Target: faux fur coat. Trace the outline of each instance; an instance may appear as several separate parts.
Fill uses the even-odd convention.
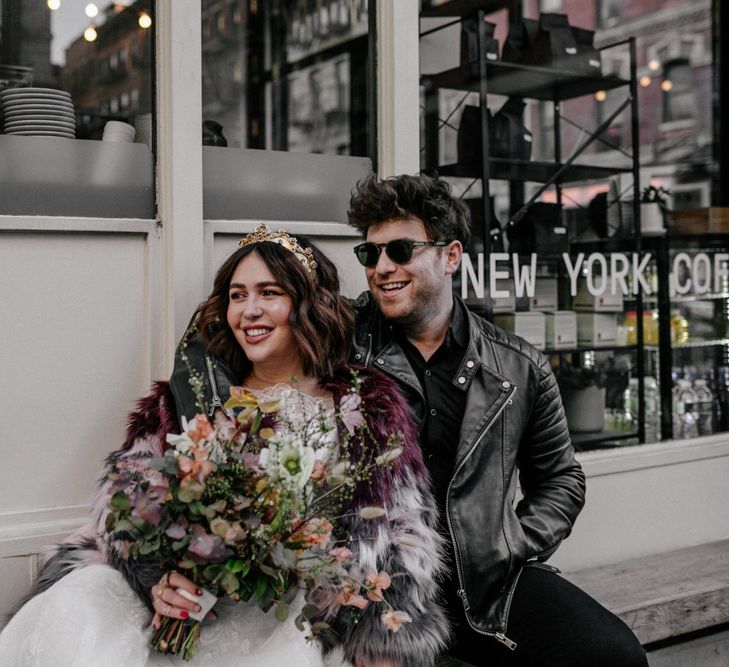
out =
[[[392,659],[404,667],[430,667],[447,645],[449,627],[445,614],[436,601],[442,564],[442,539],[436,531],[437,513],[430,491],[429,480],[409,410],[392,381],[376,371],[357,367],[365,418],[379,448],[384,448],[390,435],[399,432],[402,436],[404,452],[390,467],[376,467],[370,483],[360,482],[348,511],[347,524],[339,527],[353,538],[350,547],[362,572],[386,570],[392,577],[392,584],[385,596],[394,609],[406,612],[412,617],[412,622],[403,624],[397,632],[389,631],[381,622],[379,605],[371,605],[356,617],[345,607],[328,620],[338,640],[323,647],[326,653],[338,645],[348,661]],[[151,608],[150,590],[162,574],[154,559],[125,560],[118,546],[107,540],[105,524],[112,488],[115,471],[132,461],[161,456],[167,447],[166,434],[180,431],[168,382],[157,382],[150,394],[140,400],[130,416],[125,440],[121,448],[110,454],[95,498],[89,523],[55,548],[46,561],[27,599],[45,590],[73,569],[92,563],[107,563],[120,570],[130,585]],[[342,368],[326,386],[337,406],[352,384],[352,368]],[[388,512],[383,518],[372,520],[360,520],[356,509],[371,505],[383,506]]]

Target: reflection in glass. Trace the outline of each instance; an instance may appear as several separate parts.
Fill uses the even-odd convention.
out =
[[[4,0],[0,2],[0,118],[4,137],[0,135],[0,214],[23,215],[33,214],[129,217],[154,217],[154,202],[152,145],[153,35],[153,0],[114,2],[99,5],[82,0],[64,0],[60,3],[37,0]]]
[[[202,0],[203,120],[218,123],[230,147],[259,148],[314,153],[366,156],[370,153],[371,132],[368,128],[368,101],[370,83],[368,79],[369,25],[369,0],[275,0],[270,2]]]

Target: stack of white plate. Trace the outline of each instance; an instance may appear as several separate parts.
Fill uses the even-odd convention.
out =
[[[0,104],[2,111],[5,133],[16,135],[50,136],[75,138],[75,120],[73,103],[70,94],[64,91],[44,88],[12,88],[0,91]]]

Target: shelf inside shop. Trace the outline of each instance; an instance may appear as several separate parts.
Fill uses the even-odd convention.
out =
[[[491,94],[547,101],[562,101],[626,86],[630,81],[614,76],[586,76],[562,69],[518,64],[499,61],[487,63],[488,92]],[[421,80],[422,84],[431,88],[442,88],[478,92],[481,85],[479,76],[470,76],[468,68],[472,63],[463,67],[458,67],[432,74],[422,75]]]
[[[584,251],[585,253],[594,252],[607,253],[616,252],[631,253],[635,251],[635,237],[630,237],[615,236],[607,238],[584,240],[571,240],[569,245],[579,251]]]
[[[576,451],[592,450],[603,448],[611,448],[625,446],[629,444],[637,444],[638,435],[637,431],[626,432],[620,431],[605,430],[593,433],[570,433],[571,439]],[[631,443],[623,442],[626,440],[635,440],[635,443]]]
[[[424,6],[421,12],[421,17],[425,18],[430,17],[467,16],[476,12],[482,10],[487,14],[500,10],[504,8],[503,0],[436,0],[429,6]]]
[[[729,339],[725,338],[721,339],[717,339],[697,340],[689,341],[685,343],[672,343],[670,348],[674,351],[678,350],[691,349],[706,348],[724,346],[729,346]],[[658,352],[659,347],[655,345],[646,345],[644,349],[654,352]]]
[[[491,179],[512,181],[544,183],[551,181],[554,175],[563,165],[559,163],[543,161],[531,161],[501,158],[490,158],[489,162]],[[571,164],[557,181],[563,183],[599,179],[603,179],[613,175],[631,172],[630,167],[619,168],[580,164]],[[448,177],[481,178],[481,168],[477,165],[449,164],[437,167],[438,175]]]
[[[722,245],[726,244],[729,237],[729,233],[720,233],[716,232],[695,234],[674,234],[669,230],[667,233],[666,238],[671,241],[676,241],[687,244],[693,243],[697,245],[707,245],[718,244]]]
[[[637,345],[615,345],[613,346],[583,346],[571,348],[549,349],[542,350],[543,354],[550,356],[551,355],[593,352],[620,352],[633,351],[637,350]]]
[[[713,300],[729,300],[729,293],[707,293],[703,294],[697,294],[678,296],[673,296],[670,298],[671,304],[684,303]],[[643,304],[654,304],[658,302],[658,297],[654,295],[649,296],[643,296]],[[625,302],[635,302],[634,298],[627,299],[626,297]]]

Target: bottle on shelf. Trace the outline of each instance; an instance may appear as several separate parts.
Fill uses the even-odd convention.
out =
[[[687,343],[689,339],[688,322],[686,318],[677,310],[673,310],[671,315],[670,322],[671,340],[672,344],[680,344]]]
[[[645,310],[643,313],[643,342],[647,345],[658,345],[659,340],[658,327],[658,316],[657,311]],[[637,343],[637,315],[635,310],[626,311],[622,326],[624,330],[625,344],[634,345]]]
[[[622,430],[627,431],[633,431],[638,419],[638,378],[630,378],[629,383],[623,394],[623,403]]]
[[[645,443],[659,442],[661,435],[661,431],[660,426],[661,422],[660,403],[660,396],[657,382],[655,378],[651,376],[644,376],[644,383],[645,421]]]
[[[695,410],[695,403],[687,399],[684,403],[684,411],[681,417],[681,438],[686,439],[698,437],[699,435],[698,419]]]
[[[676,381],[673,392],[673,429],[675,438],[692,438],[698,436],[698,428],[695,410],[695,406],[697,402],[697,398],[690,381],[684,378],[681,378]]]
[[[715,423],[717,432],[721,432],[729,430],[729,366],[720,366],[718,370],[715,388],[715,411],[716,419]]]
[[[696,396],[696,402],[695,404],[699,435],[709,435],[714,432],[713,419],[713,413],[714,397],[710,389],[706,380],[702,378],[694,380],[693,386]]]

